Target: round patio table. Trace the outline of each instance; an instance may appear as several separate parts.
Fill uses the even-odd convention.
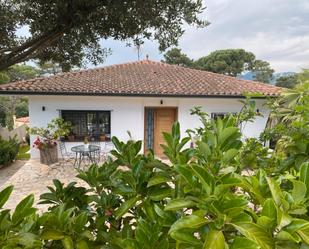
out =
[[[94,145],[89,145],[87,146],[83,145],[79,145],[71,148],[71,151],[75,153],[76,157],[75,155],[74,167],[77,163],[79,169],[81,162],[86,158],[84,157],[88,157],[91,162],[94,163],[95,163],[95,153],[96,153],[100,150],[100,146]]]

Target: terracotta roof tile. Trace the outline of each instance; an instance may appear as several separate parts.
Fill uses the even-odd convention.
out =
[[[142,61],[134,62],[98,68],[78,71],[58,74],[54,76],[39,78],[0,85],[0,94],[9,94],[60,95],[108,95],[157,96],[192,96],[196,97],[203,96],[243,96],[246,92],[262,94],[266,96],[277,96],[283,89],[267,84],[251,81],[243,80],[232,77],[214,73],[151,61],[147,60]]]
[[[16,118],[17,123],[18,122],[25,123],[29,123],[29,117],[22,117],[20,118]]]

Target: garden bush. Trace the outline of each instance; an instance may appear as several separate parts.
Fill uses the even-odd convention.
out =
[[[65,185],[58,180],[54,180],[54,186],[48,186],[48,192],[41,195],[40,204],[49,204],[49,210],[40,215],[33,207],[34,198],[31,194],[18,204],[14,212],[2,208],[9,197],[13,187],[7,187],[0,194],[0,248],[7,249],[19,248],[88,249],[241,249],[309,249],[309,168],[308,149],[309,139],[306,135],[309,113],[309,100],[307,92],[288,105],[291,110],[289,122],[281,120],[276,127],[264,134],[263,138],[277,136],[278,142],[275,150],[269,151],[261,146],[262,142],[256,139],[241,141],[240,123],[252,120],[252,108],[243,108],[246,113],[236,116],[229,116],[222,119],[209,120],[198,107],[191,112],[200,116],[202,127],[188,131],[188,136],[181,139],[179,122],[174,124],[171,134],[164,133],[166,144],[162,147],[169,162],[157,160],[151,152],[146,155],[140,154],[142,142],[130,140],[126,143],[112,137],[115,148],[112,152],[113,157],[102,165],[93,165],[86,170],[79,170],[77,177],[86,182],[86,187],[79,186],[74,182]],[[193,149],[188,146],[192,137],[196,138]],[[289,125],[281,127],[284,122]]]
[[[3,165],[7,165],[15,160],[17,156],[19,148],[19,145],[16,139],[14,138],[10,138],[9,140],[5,140],[0,137],[0,165],[3,166]]]

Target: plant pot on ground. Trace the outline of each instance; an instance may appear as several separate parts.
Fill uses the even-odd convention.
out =
[[[106,135],[104,133],[100,135],[100,141],[106,141]]]
[[[55,147],[52,147],[40,150],[40,163],[48,165],[50,165],[58,162],[58,151],[57,146],[53,146]]]

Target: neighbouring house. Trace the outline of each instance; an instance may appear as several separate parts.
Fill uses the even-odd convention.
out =
[[[258,93],[264,96],[256,98],[257,110],[264,115],[259,117],[252,123],[247,123],[243,131],[245,137],[258,137],[265,127],[269,112],[264,105],[267,97],[276,97],[282,89],[271,85],[250,81],[243,80],[219,74],[151,61],[141,61],[59,74],[54,76],[39,78],[7,84],[0,86],[0,94],[11,95],[29,95],[29,106],[30,126],[44,126],[55,117],[61,117],[73,123],[73,129],[68,139],[68,146],[72,146],[83,141],[86,136],[99,140],[109,140],[113,135],[122,140],[128,140],[128,130],[134,139],[144,141],[143,146],[144,150],[153,149],[156,155],[162,155],[161,143],[163,143],[162,132],[170,131],[174,121],[179,120],[181,127],[181,131],[184,136],[186,130],[201,126],[198,117],[190,115],[190,111],[193,107],[200,106],[212,117],[223,115],[227,113],[238,113],[243,105],[238,101],[244,98],[244,93]],[[39,153],[33,148],[31,152],[32,157],[38,157]],[[32,142],[35,137],[31,137]]]
[[[27,128],[29,125],[29,117],[16,118],[15,114],[13,117],[14,123],[14,129],[12,130],[10,130],[6,127],[1,127],[1,124],[0,127],[0,137],[6,140],[7,140],[14,137],[16,138],[18,142],[22,142],[22,143],[26,141],[27,132]]]
[[[29,126],[29,117],[24,117],[16,118],[15,114],[13,117],[14,121],[14,128],[17,128],[23,125],[28,126]]]

